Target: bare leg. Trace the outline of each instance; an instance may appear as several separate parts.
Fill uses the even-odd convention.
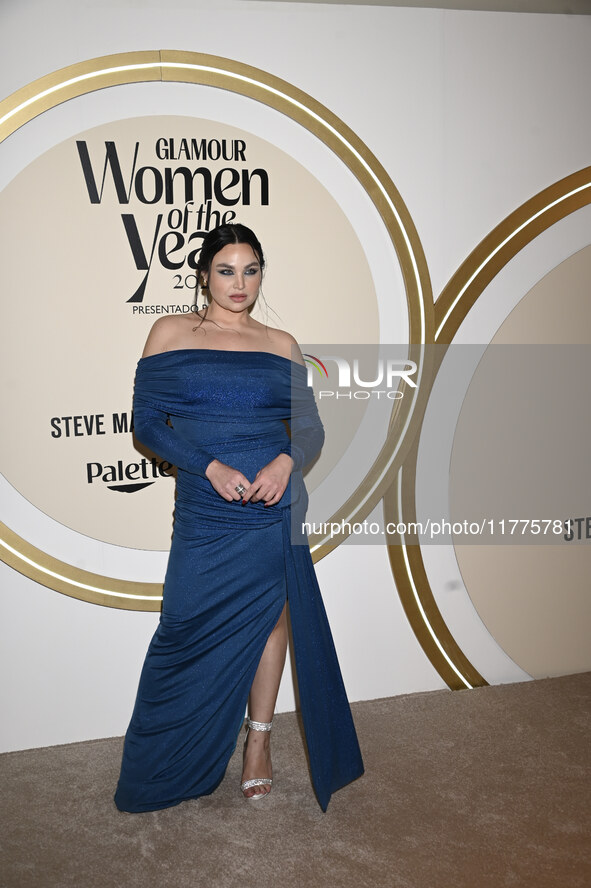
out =
[[[285,662],[287,643],[287,624],[286,607],[285,607],[267,642],[254,678],[249,697],[249,715],[253,721],[268,722],[272,720],[280,682]],[[270,750],[270,733],[250,730],[248,736],[247,743],[245,748],[242,781],[258,778],[272,777]],[[244,793],[246,797],[271,791],[269,785],[250,787]]]

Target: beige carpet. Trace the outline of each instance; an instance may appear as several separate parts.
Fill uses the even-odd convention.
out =
[[[243,801],[239,792],[240,756],[237,750],[222,786],[212,796],[159,812],[136,815],[119,814],[112,802],[122,743],[120,738],[0,755],[2,787],[2,887],[7,888],[152,888],[158,886],[232,888],[269,885],[284,888],[500,888],[518,886],[540,888],[587,888],[591,883],[591,673],[460,692],[437,691],[357,704],[353,708],[366,764],[365,777],[336,794],[323,815],[311,790],[296,715],[277,716],[273,745],[276,784],[269,799],[254,804]]]

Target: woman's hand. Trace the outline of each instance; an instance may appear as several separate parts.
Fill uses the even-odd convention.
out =
[[[205,476],[210,482],[215,491],[228,502],[242,500],[251,487],[249,480],[238,470],[215,459],[210,462],[205,471]],[[245,492],[239,493],[236,488],[242,486]]]
[[[260,470],[242,498],[244,502],[252,501],[253,502],[264,501],[266,507],[271,506],[279,502],[287,486],[293,466],[293,459],[288,454],[280,454]]]

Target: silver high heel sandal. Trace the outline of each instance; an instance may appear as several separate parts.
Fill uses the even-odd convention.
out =
[[[246,747],[250,730],[264,732],[270,732],[272,727],[272,722],[266,723],[254,721],[247,717],[246,722],[246,728],[247,734],[245,740],[244,747]],[[273,778],[255,778],[242,782],[241,787],[242,794],[246,790],[252,787],[265,785],[272,786]],[[256,793],[251,796],[243,796],[247,800],[258,800],[266,797],[270,793]]]

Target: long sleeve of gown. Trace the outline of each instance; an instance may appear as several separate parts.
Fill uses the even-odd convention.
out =
[[[155,371],[152,358],[139,360],[136,372],[133,403],[134,431],[136,438],[156,454],[178,468],[205,477],[205,471],[210,462],[215,458],[212,454],[196,446],[184,438],[169,422],[170,413],[167,405],[176,403],[172,394],[175,390],[172,378],[164,378]]]
[[[292,459],[294,464],[292,471],[303,470],[314,458],[320,451],[324,442],[324,428],[317,413],[316,418],[310,417],[302,417],[292,420],[290,424],[291,439],[279,452],[288,454]]]
[[[323,426],[318,413],[313,391],[307,384],[306,370],[298,365],[294,365],[292,371],[292,389],[291,393],[292,409],[289,423],[290,427],[290,440],[279,452],[288,454],[292,459],[294,464],[292,471],[301,471],[316,457],[322,448],[325,436]]]
[[[175,429],[168,424],[168,413],[157,408],[146,406],[140,406],[134,398],[134,432],[138,440],[156,454],[180,469],[205,477],[206,468],[215,458],[212,454],[192,444],[181,437]]]

